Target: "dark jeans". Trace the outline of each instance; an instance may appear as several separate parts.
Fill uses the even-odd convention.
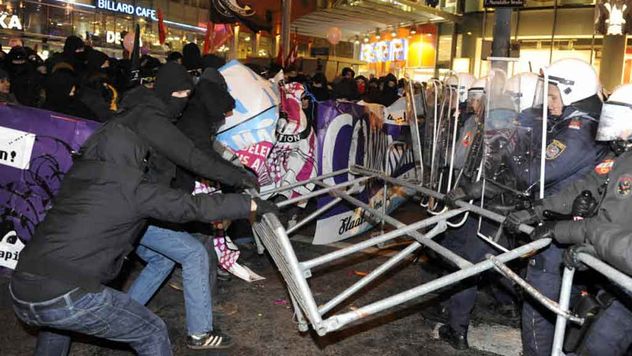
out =
[[[450,230],[445,233],[446,238],[444,245],[449,246],[458,254],[473,264],[485,260],[485,254],[497,255],[498,251],[486,242],[477,236],[479,218],[471,213],[463,226],[454,230]],[[455,330],[461,333],[467,333],[470,322],[472,311],[476,303],[477,298],[478,284],[480,280],[480,276],[476,276],[459,283],[461,289],[450,297],[448,304],[449,324]],[[498,288],[494,289],[496,300],[502,304],[512,304],[514,300],[511,287],[507,287],[507,283],[495,275],[491,275],[495,284],[499,284]],[[487,235],[494,235],[497,228],[498,227],[484,220],[481,229]]]
[[[15,313],[26,324],[45,328],[39,332],[35,355],[68,355],[70,336],[59,334],[55,330],[75,332],[118,342],[128,343],[139,355],[172,355],[171,346],[166,325],[161,319],[143,306],[133,300],[126,294],[106,287],[102,292],[82,294],[78,288],[56,298],[42,302],[32,303],[20,300],[12,296]]]

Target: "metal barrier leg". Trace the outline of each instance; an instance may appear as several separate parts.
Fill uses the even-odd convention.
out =
[[[559,304],[561,309],[568,312],[570,301],[572,285],[575,269],[569,269],[565,267],[564,269],[560,294],[560,299]],[[556,321],[555,328],[552,351],[552,356],[557,356],[564,355],[563,350],[563,346],[567,319],[558,314]]]

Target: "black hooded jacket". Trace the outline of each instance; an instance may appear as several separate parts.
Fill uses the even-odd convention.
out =
[[[50,75],[45,82],[45,87],[46,99],[43,108],[52,111],[90,120],[97,120],[97,115],[78,98],[78,83],[73,73],[65,69],[60,69]],[[75,94],[71,95],[74,86]]]
[[[183,47],[183,52],[182,65],[184,65],[187,70],[198,70],[202,68],[202,59],[201,52],[197,44],[193,43],[189,43]]]
[[[27,106],[37,106],[41,104],[40,97],[42,86],[43,76],[37,72],[27,58],[27,52],[25,48],[17,46],[11,49],[5,60],[7,72],[9,72],[11,84],[11,91],[15,96],[20,104]]]
[[[194,93],[182,117],[177,123],[177,127],[199,147],[206,154],[213,157],[218,161],[218,169],[239,173],[243,170],[235,166],[224,160],[213,147],[213,141],[218,129],[225,123],[225,113],[234,109],[235,102],[226,89],[219,84],[202,78],[198,83]],[[177,169],[177,176],[174,186],[190,192],[193,190],[195,182],[195,175],[187,169]]]
[[[22,252],[16,270],[62,282],[69,286],[78,286],[89,291],[99,290],[100,286],[116,277],[120,270],[125,256],[131,251],[148,217],[178,223],[190,221],[212,222],[217,220],[247,218],[250,210],[250,197],[239,194],[217,195],[195,195],[170,188],[163,182],[170,180],[169,171],[160,170],[177,164],[192,170],[201,176],[228,182],[239,179],[223,171],[213,159],[194,146],[193,142],[175,127],[167,116],[165,103],[148,89],[140,87],[131,91],[122,103],[122,108],[118,114],[90,137],[81,149],[79,157],[65,177],[59,192],[45,218],[38,226],[32,240]]]

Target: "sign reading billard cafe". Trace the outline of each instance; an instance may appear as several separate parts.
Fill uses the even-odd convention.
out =
[[[108,0],[95,0],[95,6],[99,9],[101,9],[124,14],[150,19],[153,20],[157,20],[156,13],[156,9],[145,8],[140,6],[136,6],[129,4]]]

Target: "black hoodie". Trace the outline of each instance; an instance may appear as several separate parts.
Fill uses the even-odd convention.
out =
[[[202,59],[201,52],[197,44],[193,43],[189,43],[183,47],[183,52],[182,65],[184,65],[187,70],[198,70],[202,68]]]

